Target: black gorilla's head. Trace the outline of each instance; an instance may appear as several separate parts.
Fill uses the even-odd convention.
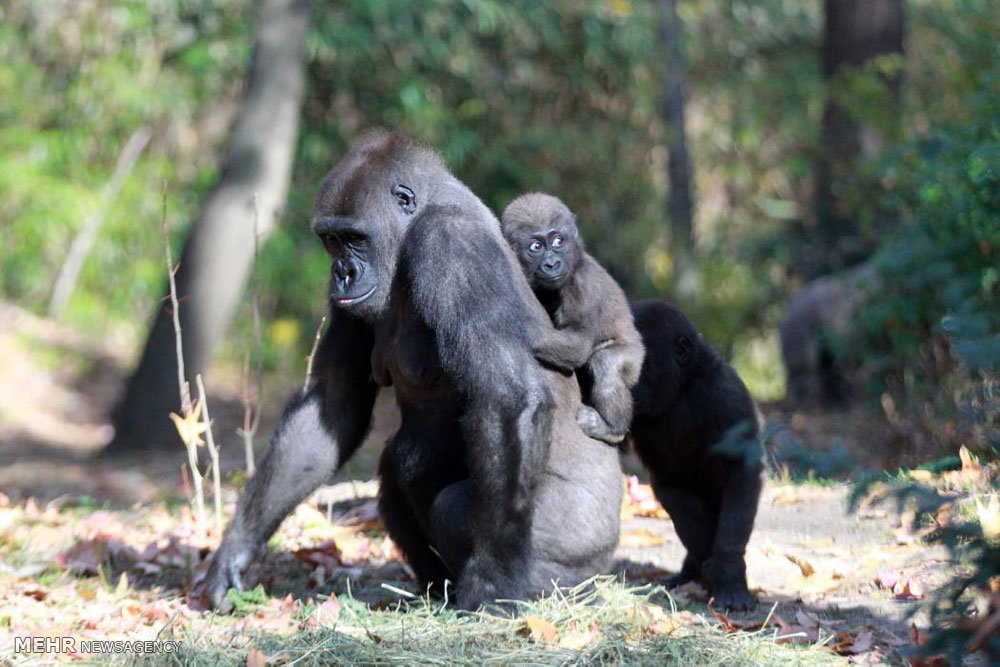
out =
[[[646,354],[638,383],[633,390],[636,414],[653,414],[671,406],[686,389],[692,380],[708,373],[717,365],[716,356],[695,327],[681,311],[671,304],[660,301],[639,301],[632,304],[636,327],[642,335]]]
[[[504,236],[515,252],[532,288],[536,290],[559,290],[572,275],[582,257],[582,245],[580,241],[574,215],[559,198],[547,194],[531,193],[519,197],[509,204],[502,215],[501,223]]]
[[[434,185],[450,176],[441,158],[431,150],[402,137],[380,130],[373,130],[359,139],[323,180],[315,204],[312,229],[331,256],[331,275],[329,293],[330,303],[368,321],[378,320],[386,309],[391,285],[395,274],[401,240],[409,222],[432,198]]]

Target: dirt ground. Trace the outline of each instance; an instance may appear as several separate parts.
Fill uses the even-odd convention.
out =
[[[0,306],[0,491],[14,504],[33,497],[38,504],[88,495],[97,504],[116,509],[185,495],[182,469],[185,459],[182,446],[144,458],[139,466],[95,459],[96,454],[111,435],[106,415],[120,390],[125,360],[114,350],[9,306]],[[747,555],[749,581],[761,600],[759,610],[738,617],[759,620],[774,612],[801,625],[817,622],[830,631],[872,629],[875,643],[892,648],[909,643],[911,623],[927,626],[921,610],[929,594],[956,570],[944,552],[901,529],[899,517],[888,507],[873,506],[855,514],[846,511],[847,486],[789,485],[770,480],[761,500],[756,526]],[[678,569],[684,553],[668,518],[662,516],[648,497],[648,488],[632,482],[623,512],[622,538],[616,569],[631,580],[654,581]],[[361,505],[375,493],[370,479],[381,444],[394,429],[397,418],[390,393],[384,394],[377,404],[372,432],[359,454],[339,473],[336,482],[354,481],[323,488],[313,500],[321,508],[335,502]],[[235,431],[242,418],[236,374],[215,368],[208,376],[217,439],[221,441],[224,471],[243,468],[243,450]],[[703,605],[708,595],[694,584],[672,592],[681,604]],[[260,451],[281,404],[278,400],[266,411],[257,444]],[[269,379],[268,396],[281,396],[294,389],[294,380],[279,388]]]

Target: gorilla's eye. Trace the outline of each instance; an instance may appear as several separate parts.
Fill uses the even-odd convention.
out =
[[[412,214],[416,208],[416,196],[412,189],[402,184],[397,184],[391,188],[391,193],[396,199],[397,203],[403,212],[407,214]]]
[[[544,247],[542,243],[536,240],[532,242],[529,246],[529,251],[536,253],[541,251]]]
[[[561,247],[565,242],[564,237],[560,235],[556,235],[553,239],[552,244],[553,247]]]

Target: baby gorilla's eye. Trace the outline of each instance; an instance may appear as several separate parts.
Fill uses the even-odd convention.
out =
[[[543,244],[538,241],[533,241],[529,246],[529,250],[536,253],[541,251],[543,248]]]
[[[415,211],[416,205],[416,199],[414,191],[406,186],[401,184],[397,184],[391,188],[390,192],[396,199],[397,203],[403,212],[407,214],[411,214]]]
[[[560,235],[556,235],[552,242],[552,247],[561,247],[565,242],[564,237]]]

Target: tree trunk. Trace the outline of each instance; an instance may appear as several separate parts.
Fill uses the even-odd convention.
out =
[[[838,104],[832,93],[839,77],[852,69],[860,68],[875,56],[903,52],[903,0],[825,0],[825,25],[822,52],[822,71],[828,90],[822,122],[821,151],[816,174],[816,214],[822,247],[817,249],[821,265],[813,273],[823,273],[838,269],[864,258],[870,249],[861,236],[856,211],[848,211],[838,197],[838,192],[845,180],[855,174],[859,159],[873,156],[880,150],[885,139],[876,128],[859,122]],[[893,75],[886,80],[891,97],[889,116],[899,119],[898,93],[900,77]]]
[[[304,88],[304,48],[308,19],[308,0],[259,0],[253,48],[243,99],[236,116],[218,180],[206,198],[183,248],[177,278],[186,370],[190,378],[203,371],[210,359],[213,348],[223,334],[240,299],[254,254],[254,199],[256,194],[260,233],[266,233],[275,227],[286,198]],[[176,439],[168,414],[177,410],[177,363],[170,312],[161,307],[157,312],[141,358],[113,417],[116,433],[108,451],[113,453],[163,447]]]
[[[683,49],[683,26],[677,13],[677,0],[659,0],[657,6],[658,27],[664,64],[662,84],[661,117],[665,128],[668,157],[668,215],[673,233],[673,241],[686,249],[691,246],[693,239],[693,221],[692,172],[685,133],[686,77],[686,62]]]

